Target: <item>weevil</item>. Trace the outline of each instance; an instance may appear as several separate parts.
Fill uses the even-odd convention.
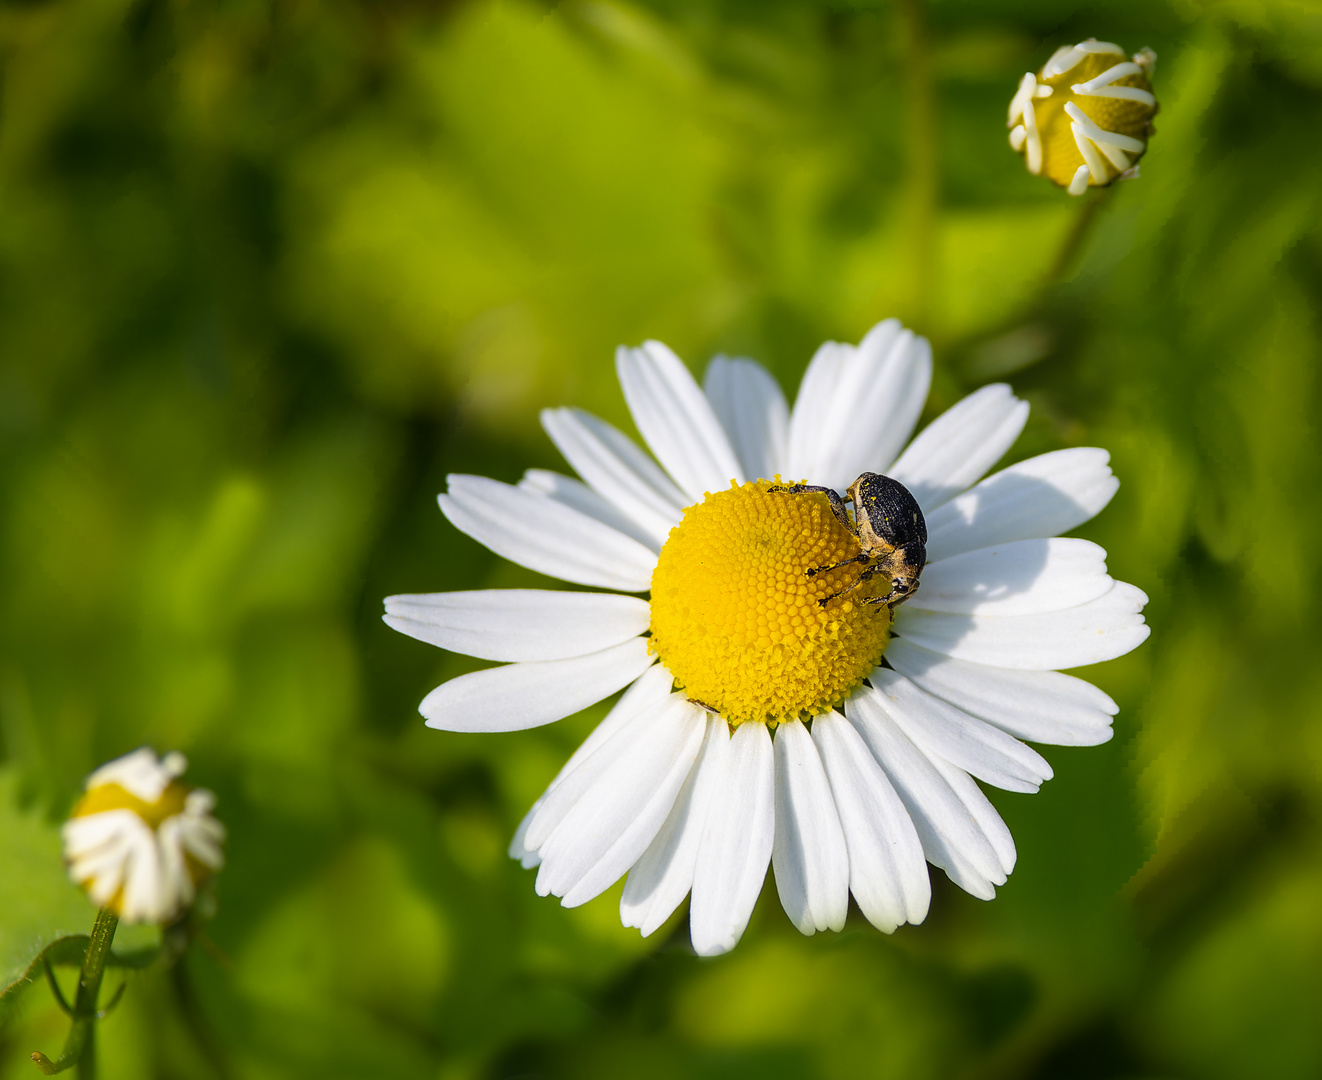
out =
[[[878,576],[890,578],[891,590],[884,596],[863,597],[864,604],[897,606],[915,593],[926,561],[927,530],[924,516],[916,500],[904,485],[887,476],[864,472],[852,483],[843,499],[833,488],[811,485],[782,486],[770,490],[791,493],[821,493],[827,497],[834,515],[860,542],[861,554],[837,563],[808,568],[804,574],[809,577],[848,565],[860,564],[864,567],[858,578],[844,588],[818,601],[821,607]],[[852,521],[845,507],[846,501],[853,504],[854,512]]]

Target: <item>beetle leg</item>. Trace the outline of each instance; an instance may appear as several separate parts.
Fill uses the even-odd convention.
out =
[[[833,564],[829,564],[805,570],[805,576],[812,577],[824,572],[861,562],[865,562],[871,557],[865,554],[861,554],[852,558]]]
[[[861,576],[847,586],[833,594],[818,600],[818,606],[825,608],[830,601],[847,594],[860,586],[863,582],[864,578]]]
[[[778,491],[790,493],[820,493],[826,495],[834,515],[851,533],[857,535],[856,527],[851,523],[844,506],[844,501],[835,489],[825,486],[807,485],[799,485],[772,487],[768,491]]]
[[[851,592],[863,584],[869,581],[881,571],[881,565],[874,563],[863,570],[857,579],[847,586],[833,594],[818,601],[819,606],[825,607],[829,601]],[[847,562],[865,561],[869,556],[860,556]],[[870,602],[866,597],[864,603]],[[838,565],[847,565],[846,562]]]

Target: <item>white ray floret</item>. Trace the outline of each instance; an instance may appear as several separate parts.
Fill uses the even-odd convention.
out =
[[[867,919],[888,934],[904,923],[922,923],[930,901],[930,887],[922,845],[910,817],[890,781],[854,727],[834,711],[813,720],[812,737],[820,753],[843,829],[849,862],[849,888]]]
[[[775,474],[785,460],[789,429],[789,411],[784,395],[773,376],[752,360],[717,356],[709,365],[704,382],[704,389],[719,420],[729,433],[732,445],[747,477],[763,477]],[[679,519],[677,512],[672,524]]]
[[[772,863],[778,893],[786,913],[801,932],[809,935],[820,929],[842,930],[848,910],[849,860],[844,834],[821,757],[807,728],[798,719],[778,727],[774,744],[775,772],[775,827]]]
[[[764,725],[749,723],[738,726],[726,745],[724,767],[713,779],[715,783],[698,847],[690,911],[690,933],[694,950],[700,955],[713,955],[729,951],[741,938],[761,890],[774,845],[774,787],[772,742]]]
[[[400,632],[445,649],[488,660],[510,662],[559,660],[587,655],[635,639],[648,628],[649,610],[646,601],[626,595],[557,591],[502,589],[387,597],[385,622]]]
[[[1127,61],[1115,65],[1093,78],[1083,83],[1073,84],[1070,90],[1076,95],[1135,101],[1150,106],[1156,106],[1156,97],[1148,91],[1138,87],[1114,85],[1115,81],[1124,77],[1146,74],[1138,63]]]
[[[1102,129],[1074,103],[1066,103],[1064,110],[1072,120],[1071,129],[1095,183],[1104,183],[1109,177],[1096,152],[1098,149],[1117,170],[1124,171],[1132,164],[1126,153],[1140,154],[1145,148],[1145,144],[1139,139]]]
[[[1055,78],[1068,72],[1090,55],[1124,55],[1124,51],[1118,44],[1090,39],[1072,46],[1063,46],[1057,50],[1042,69],[1042,77],[1046,79]]]
[[[620,644],[586,655],[555,660],[513,663],[456,677],[434,689],[418,707],[428,726],[453,731],[481,731],[492,732],[522,730],[553,722],[593,704],[628,685],[654,663],[643,638],[636,636]]]
[[[1029,171],[1035,175],[1040,173],[1042,165],[1042,144],[1033,103],[1034,99],[1044,99],[1052,96],[1053,88],[1038,83],[1035,75],[1030,72],[1024,75],[1009,107],[1008,123],[1012,125],[1010,135],[1011,147],[1017,151],[1026,149],[1026,160]]]
[[[621,901],[622,925],[636,927],[647,937],[661,926],[684,900],[692,888],[700,843],[714,790],[724,775],[725,756],[729,748],[729,732],[723,718],[708,716],[704,740],[698,757],[666,820],[648,848],[629,871]]]

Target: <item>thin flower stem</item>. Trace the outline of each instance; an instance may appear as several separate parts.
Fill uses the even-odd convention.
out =
[[[1074,269],[1090,238],[1104,217],[1104,208],[1112,199],[1112,187],[1092,189],[1081,198],[1049,264],[1022,303],[1008,309],[1000,320],[955,343],[951,351],[962,352],[979,342],[995,343],[1025,328],[1034,329],[1041,322],[1051,322],[1050,310],[1060,288]],[[994,369],[990,374],[1006,374],[1006,369]],[[973,368],[968,370],[976,377],[985,377]]]
[[[50,1076],[78,1065],[80,1080],[96,1080],[95,1023],[98,1018],[97,1003],[110,950],[119,920],[117,914],[102,908],[97,914],[80,974],[72,1010],[73,1023],[60,1057],[53,1062],[40,1052],[33,1052],[32,1059],[43,1074]]]
[[[1063,279],[1089,236],[1101,208],[1108,199],[1111,187],[1094,189],[1079,208],[1043,281],[1043,290],[1049,290]]]

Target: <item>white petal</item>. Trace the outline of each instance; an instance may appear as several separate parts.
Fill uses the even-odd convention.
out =
[[[888,320],[873,328],[856,349],[829,343],[821,349],[808,369],[791,417],[788,478],[810,477],[812,482],[843,490],[864,471],[885,472],[908,438],[925,401],[931,378],[931,351],[928,341],[900,328],[896,320]]]
[[[649,588],[656,554],[621,532],[544,495],[483,477],[456,475],[449,476],[449,493],[437,497],[443,512],[454,525],[504,558],[551,576],[587,585],[638,593]]]
[[[549,796],[563,781],[629,722],[653,707],[659,707],[670,695],[674,678],[659,664],[650,668],[629,686],[616,704],[565,763],[542,796],[536,800],[517,828],[508,851],[511,858],[518,859],[525,869],[538,865],[541,857],[526,842],[529,829]],[[561,797],[543,819],[540,829],[540,839],[544,840],[573,805],[583,789],[582,784],[575,789],[578,793],[569,798]]]
[[[1093,601],[1109,592],[1114,582],[1106,573],[1105,550],[1087,540],[1058,538],[1016,541],[969,552],[926,565],[918,591],[907,604],[915,609],[959,614],[1002,615],[1034,614],[1061,610]]]
[[[200,818],[190,814],[182,814],[171,820],[176,821],[176,828],[180,844],[194,859],[213,870],[220,870],[224,864],[223,852],[220,845],[225,835],[225,830],[214,818],[206,817]]]
[[[571,770],[564,770],[542,798],[525,831],[524,844],[527,849],[539,852],[546,843],[586,794],[609,773],[616,763],[645,732],[646,727],[665,713],[670,704],[670,694],[664,699],[653,703],[627,718],[608,739],[587,755]]]
[[[72,819],[63,825],[64,851],[73,879],[84,886],[97,904],[103,906],[111,900],[122,884],[133,847],[147,827],[137,814],[127,809],[116,809]]]
[[[647,639],[635,638],[620,645],[585,656],[562,660],[509,664],[456,677],[434,689],[418,707],[430,727],[459,732],[492,732],[521,730],[550,723],[570,715],[606,697],[634,680],[653,663],[654,659],[647,651]]]
[[[795,481],[813,477],[812,483],[819,483],[817,469],[823,457],[823,445],[830,435],[831,410],[837,407],[836,389],[855,349],[851,346],[829,340],[818,348],[804,373],[791,414],[789,424],[785,480]],[[897,333],[900,325],[898,320],[887,320],[887,324]]]
[[[995,727],[929,694],[897,672],[878,668],[870,677],[874,689],[859,692],[880,694],[886,712],[913,744],[926,751],[938,754],[953,764],[992,785],[1011,791],[1036,792],[1042,782],[1053,775],[1050,765],[1032,749]]]
[[[553,788],[580,763],[616,734],[630,720],[655,705],[668,699],[673,689],[673,677],[660,663],[651,667],[628,687],[614,707],[574,752],[549,786],[548,791]]]
[[[690,911],[691,944],[699,955],[716,955],[733,949],[745,930],[765,878],[774,840],[774,802],[773,749],[765,724],[750,722],[741,724],[732,736],[725,770],[715,784],[695,866]]]
[[[846,486],[864,471],[886,472],[909,439],[927,398],[932,375],[932,356],[929,341],[906,330],[892,337],[884,324],[869,332],[858,347],[857,359],[868,364],[863,370],[862,383],[850,399],[859,419],[856,423],[839,426],[834,452],[828,456],[824,475],[841,478]]]
[[[99,905],[104,905],[120,887],[129,851],[133,845],[131,841],[120,837],[114,845],[101,852],[70,863],[70,873],[75,881],[88,887]]]
[[[146,746],[99,766],[86,780],[86,790],[106,784],[114,783],[148,803],[156,803],[170,782],[183,774],[187,767],[187,759],[178,751],[168,753],[158,761],[155,752]]]
[[[117,851],[113,861],[108,860],[93,866],[84,866],[78,863],[71,869],[74,879],[83,885],[91,899],[99,906],[106,906],[122,888],[125,872],[128,868],[132,841],[127,839]]]
[[[61,830],[66,858],[78,859],[115,843],[122,832],[133,829],[142,820],[134,812],[125,808],[120,808],[72,818],[63,825]]]
[[[1072,448],[1036,456],[998,472],[925,516],[928,530],[927,557],[933,562],[968,551],[1023,539],[1051,537],[1070,530],[1093,517],[1109,502],[1119,485],[1108,466],[1109,453],[1099,448]]]
[[[970,394],[937,418],[915,438],[889,471],[889,475],[906,486],[927,514],[975,483],[1007,452],[1022,430],[1029,413],[1028,403],[1016,398],[1006,384],[992,384]]]
[[[1004,884],[1014,860],[1004,865],[1006,830],[1004,836],[986,812],[990,806],[970,777],[957,770],[944,771],[934,759],[920,750],[900,731],[873,695],[856,695],[846,702],[846,716],[866,742],[910,814],[928,861],[944,869],[953,882],[974,896],[987,900],[995,896],[994,886]]]
[[[534,850],[526,847],[526,835],[530,824],[537,814],[545,801],[546,795],[544,794],[534,802],[521,821],[515,831],[507,850],[509,857],[518,861],[523,869],[530,869],[540,864],[540,855]]]
[[[114,823],[115,832],[105,836],[102,842],[93,847],[85,846],[76,851],[70,844],[66,843],[65,858],[77,880],[104,874],[112,866],[121,862],[128,846],[127,835],[143,823],[133,814],[134,821],[118,821]],[[81,820],[88,820],[92,817],[105,817],[109,815],[126,815],[134,813],[126,810],[104,811]]]
[[[813,720],[812,737],[823,761],[843,829],[849,860],[849,887],[866,919],[887,934],[905,922],[920,923],[925,918],[930,902],[930,883],[922,845],[912,821],[898,795],[857,731],[840,714],[833,712]]]
[[[692,885],[698,850],[715,782],[723,777],[730,746],[728,725],[722,717],[709,714],[704,741],[696,761],[660,831],[635,865],[630,869],[621,899],[620,910],[622,925],[637,927],[645,938],[649,936],[664,923],[687,895]]]
[[[934,754],[928,754],[929,759],[963,804],[977,827],[987,839],[995,854],[1002,873],[1007,876],[1012,872],[1017,860],[1017,854],[1012,835],[997,811],[974,780],[967,773]]]
[[[581,410],[561,408],[544,410],[541,415],[543,427],[569,463],[592,489],[639,524],[658,545],[664,542],[688,501],[656,464],[623,434],[607,423]]]
[[[191,817],[198,818],[213,813],[216,806],[216,799],[215,794],[206,789],[198,788],[187,792],[185,799],[185,813]],[[208,828],[214,828],[219,830],[219,835],[223,838],[225,831],[223,825],[213,819],[208,819]]]
[[[182,834],[182,815],[174,815],[161,822],[156,831],[162,881],[162,894],[170,900],[170,908],[175,910],[192,903],[195,896],[195,889],[185,860]]]
[[[821,929],[842,930],[848,911],[849,860],[844,835],[823,764],[807,728],[798,719],[778,726],[774,740],[775,784],[775,821],[772,860],[774,877],[781,903],[792,923],[808,936]]]
[[[672,351],[659,342],[647,341],[640,349],[617,349],[617,369],[621,385],[637,427],[655,455],[693,503],[701,500],[706,492],[728,489],[732,479],[742,483],[744,476],[728,440],[707,399],[683,363]]]
[[[1107,593],[1094,601],[1061,611],[1017,616],[971,616],[901,609],[895,619],[895,633],[914,644],[969,662],[1016,669],[1043,670],[1077,667],[1113,659],[1128,652],[1145,640],[1150,632],[1140,613],[1148,598],[1139,588],[1117,581]]]
[[[715,414],[727,433],[746,476],[750,478],[772,478],[784,469],[788,436],[789,410],[777,380],[760,365],[748,359],[718,356],[709,364],[703,386]]]
[[[141,831],[133,835],[126,859],[120,917],[126,922],[153,922],[162,920],[173,912],[173,899],[167,892],[158,848],[153,831],[144,824]]]
[[[950,658],[897,637],[886,648],[886,660],[928,692],[1022,739],[1061,746],[1095,746],[1111,738],[1111,718],[1120,710],[1116,703],[1090,683],[1056,671],[1013,671]]]
[[[518,484],[518,489],[543,495],[600,522],[637,541],[655,553],[659,552],[661,545],[646,528],[578,479],[546,469],[527,469]]]
[[[385,623],[410,636],[451,651],[490,660],[507,661],[538,661],[564,659],[593,653],[636,637],[648,628],[651,613],[647,602],[632,596],[561,591],[509,589],[391,596],[385,599]]]
[[[706,729],[705,712],[675,693],[651,715],[648,724],[627,727],[611,740],[624,745],[610,753],[611,765],[597,775],[538,850],[542,860],[535,887],[540,895],[561,895],[565,907],[576,907],[600,894],[623,875],[644,852],[661,827],[694,763]]]

